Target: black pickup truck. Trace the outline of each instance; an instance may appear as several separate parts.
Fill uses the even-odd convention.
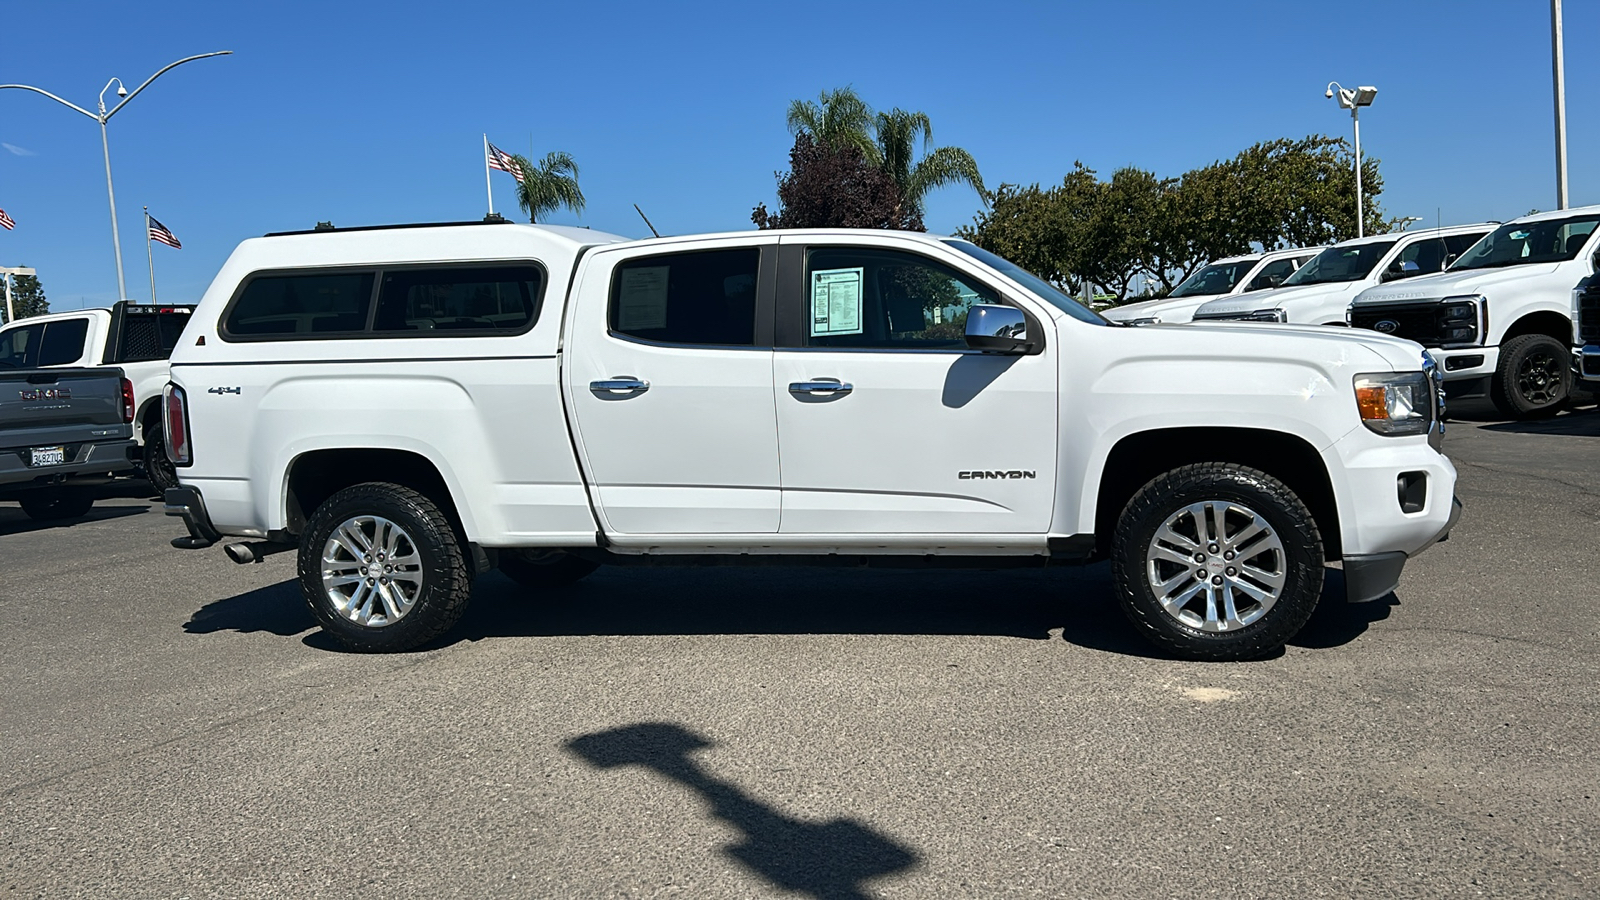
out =
[[[134,408],[132,386],[119,367],[16,369],[0,365],[0,499],[18,501],[26,514],[35,519],[59,519],[85,515],[95,502],[90,487],[134,470],[138,454],[132,427]]]

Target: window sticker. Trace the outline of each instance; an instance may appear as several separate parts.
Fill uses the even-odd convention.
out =
[[[618,326],[623,332],[666,328],[669,272],[670,266],[625,268],[621,274],[619,319]]]
[[[811,273],[812,312],[810,334],[816,336],[863,334],[862,317],[862,290],[864,278],[864,267],[816,270]]]

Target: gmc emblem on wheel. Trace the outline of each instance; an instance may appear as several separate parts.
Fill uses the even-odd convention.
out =
[[[1382,333],[1389,334],[1395,333],[1399,329],[1399,324],[1396,320],[1385,319],[1377,321],[1374,325],[1374,329]]]
[[[964,480],[975,479],[1036,479],[1036,472],[1032,470],[1007,470],[1001,471],[987,470],[958,471],[958,479]]]
[[[70,388],[55,388],[53,389],[33,389],[19,390],[19,397],[24,401],[57,400],[70,400],[72,396]]]

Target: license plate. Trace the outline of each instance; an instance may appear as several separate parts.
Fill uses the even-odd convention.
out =
[[[66,460],[64,447],[43,447],[39,448],[31,448],[31,466],[36,467],[58,465],[64,464]]]

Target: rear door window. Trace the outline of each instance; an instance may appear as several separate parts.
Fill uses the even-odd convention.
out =
[[[413,268],[384,270],[374,327],[375,332],[519,333],[528,329],[537,321],[544,284],[543,270],[533,265],[511,266],[478,266],[447,268]]]
[[[618,266],[613,276],[608,314],[609,330],[616,335],[669,344],[740,346],[755,346],[755,323],[760,247],[707,250],[630,259]]]
[[[41,367],[50,366],[69,365],[79,360],[83,355],[85,342],[87,338],[89,321],[86,317],[49,322],[45,327],[36,364]]]

